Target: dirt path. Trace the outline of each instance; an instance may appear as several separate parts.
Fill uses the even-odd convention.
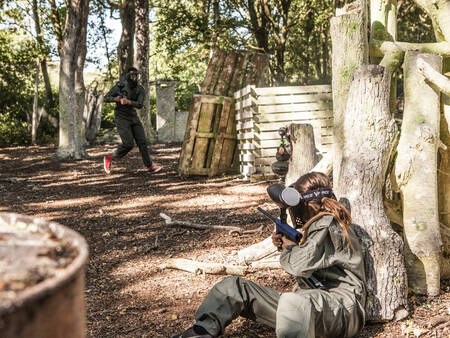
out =
[[[0,148],[0,212],[14,212],[56,221],[81,233],[89,242],[90,258],[86,273],[87,324],[89,337],[168,337],[192,324],[196,309],[207,292],[223,276],[199,275],[171,269],[158,269],[167,258],[176,257],[212,262],[236,262],[236,251],[268,237],[272,227],[256,210],[256,205],[275,212],[276,208],[266,197],[267,182],[254,184],[240,181],[237,176],[224,176],[211,179],[203,177],[185,179],[178,177],[176,169],[181,144],[153,145],[152,158],[165,169],[155,175],[148,175],[143,169],[139,153],[135,149],[125,159],[113,163],[112,175],[103,174],[101,157],[114,149],[112,145],[89,147],[90,160],[71,162],[54,162],[49,159],[55,150],[52,146]],[[360,337],[405,337],[408,332],[414,337],[414,329],[424,329],[422,337],[448,337],[449,330],[436,322],[450,315],[450,290],[448,284],[442,286],[442,295],[432,301],[417,297],[411,299],[411,318],[402,322],[367,326]],[[175,219],[205,224],[240,226],[247,230],[258,228],[262,223],[267,225],[261,233],[243,236],[230,235],[225,231],[199,231],[166,226],[159,215],[162,211]],[[226,331],[226,337],[275,337],[274,330],[243,319],[237,319]],[[246,278],[282,290],[289,290],[293,285],[291,278],[281,271],[251,273]],[[431,322],[435,328],[428,328]]]

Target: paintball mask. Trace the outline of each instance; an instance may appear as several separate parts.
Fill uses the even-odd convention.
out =
[[[131,70],[126,74],[126,78],[128,83],[131,88],[135,88],[137,86],[138,82],[138,80],[139,74],[137,70]]]
[[[301,194],[294,188],[292,186],[286,187],[281,184],[272,184],[267,189],[269,196],[279,207],[282,211],[288,209],[295,228],[301,227],[305,222],[301,217],[306,209],[306,202],[325,197],[337,199],[336,198],[331,188],[321,188]]]

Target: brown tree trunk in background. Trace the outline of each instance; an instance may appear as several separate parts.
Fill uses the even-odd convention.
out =
[[[53,98],[51,86],[49,77],[48,72],[46,58],[44,55],[40,60],[40,66],[42,71],[44,82],[46,94],[47,104],[50,108],[53,104]],[[33,0],[32,6],[33,10],[33,19],[35,24],[36,38],[38,46],[43,49],[45,48],[44,41],[42,36],[38,6],[37,0]]]
[[[70,0],[67,5],[66,22],[61,46],[60,57],[59,88],[59,138],[58,147],[54,157],[56,159],[79,159],[87,156],[84,147],[84,139],[80,138],[80,135],[84,135],[82,132],[82,108],[78,105],[80,104],[79,97],[82,86],[80,84],[82,77],[79,73],[83,68],[85,56],[81,54],[86,52],[86,37],[81,35],[86,33],[86,27],[81,27],[87,23],[87,18],[89,7],[89,0]]]
[[[152,126],[151,117],[151,111],[149,93],[150,89],[149,80],[149,4],[148,0],[137,0],[136,5],[136,52],[134,65],[138,68],[140,75],[140,82],[144,89],[145,95],[143,107],[139,112],[139,115],[145,131],[148,142],[154,142],[156,138],[156,134]]]
[[[397,127],[389,109],[389,95],[391,76],[388,68],[372,65],[363,65],[356,70],[348,95],[348,102],[343,123],[343,158],[338,177],[334,176],[339,182],[339,189],[334,191],[339,198],[346,198],[350,202],[352,219],[364,248],[367,292],[366,319],[372,321],[399,319],[407,316],[407,278],[403,255],[403,240],[392,228],[384,210],[383,199],[383,188],[388,165],[398,133]]]
[[[416,52],[407,52],[405,56],[404,71],[405,106],[403,116],[401,137],[399,143],[395,171],[396,181],[402,195],[403,205],[403,216],[405,243],[405,257],[407,262],[409,286],[417,293],[435,296],[439,294],[440,286],[440,268],[441,248],[442,244],[439,225],[437,174],[437,154],[439,142],[439,123],[440,111],[439,106],[440,100],[438,91],[426,84],[417,66],[418,57],[425,59],[434,69],[441,73],[442,57],[431,54],[420,54]]]
[[[35,87],[34,92],[33,109],[32,116],[31,140],[31,142],[34,146],[36,144],[37,128],[38,130],[39,120],[38,108],[39,88],[39,77],[40,63],[38,58],[36,62]]]
[[[308,124],[292,124],[289,126],[290,134],[290,143],[291,155],[289,161],[289,166],[285,181],[285,185],[288,186],[296,181],[301,176],[309,172],[317,163],[319,159],[318,157],[314,139],[314,131],[312,125]]]
[[[123,0],[119,8],[122,27],[122,32],[120,40],[118,47],[118,54],[119,74],[123,75],[129,67],[133,66],[134,58],[134,42],[136,18],[135,7],[135,0]]]
[[[360,65],[368,63],[367,17],[366,0],[357,0],[352,5],[350,12],[339,16],[333,17],[331,21],[332,59],[332,80],[333,102],[334,127],[333,130],[334,136],[333,151],[334,155],[333,166],[333,176],[338,178],[342,159],[342,149],[344,141],[343,136],[343,122],[348,93],[353,73]],[[340,182],[335,179],[333,184],[335,188],[339,189]]]

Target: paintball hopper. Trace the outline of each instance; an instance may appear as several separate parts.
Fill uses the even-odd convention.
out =
[[[305,202],[310,201],[316,199],[320,199],[324,197],[335,198],[335,196],[332,189],[327,188],[323,188],[307,192],[302,195],[295,188],[291,187],[286,187],[281,184],[272,184],[266,189],[271,199],[281,208],[286,208],[298,206],[301,202]]]
[[[291,187],[286,187],[281,184],[272,184],[266,189],[271,199],[281,208],[286,208],[298,205],[299,204],[301,195],[299,194],[297,190]]]

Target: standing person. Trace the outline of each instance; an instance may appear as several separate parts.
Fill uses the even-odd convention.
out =
[[[277,337],[303,337],[307,338],[322,337],[355,337],[362,328],[365,320],[365,302],[366,296],[363,254],[357,238],[351,227],[351,216],[342,204],[337,201],[332,191],[328,177],[322,173],[312,172],[299,178],[290,189],[299,196],[298,203],[290,204],[290,213],[297,227],[303,234],[302,240],[298,244],[279,234],[273,233],[272,238],[273,244],[281,250],[280,263],[285,271],[296,278],[300,285],[302,278],[310,278],[313,274],[325,287],[318,289],[304,288],[291,292],[283,293],[237,276],[227,277],[212,288],[197,311],[195,324],[183,333],[173,336],[172,338],[196,337],[200,338],[217,337],[223,334],[226,326],[239,315],[275,328]]]
[[[105,96],[105,102],[116,102],[116,107],[114,113],[114,119],[122,142],[112,155],[108,155],[104,157],[104,171],[109,174],[111,171],[111,163],[113,159],[119,159],[125,156],[133,147],[135,141],[139,149],[143,161],[149,173],[155,173],[161,170],[161,167],[153,166],[148,150],[145,132],[141,122],[139,119],[135,109],[142,109],[145,95],[143,87],[138,84],[138,71],[134,66],[127,69],[126,78],[126,82],[118,81]]]

